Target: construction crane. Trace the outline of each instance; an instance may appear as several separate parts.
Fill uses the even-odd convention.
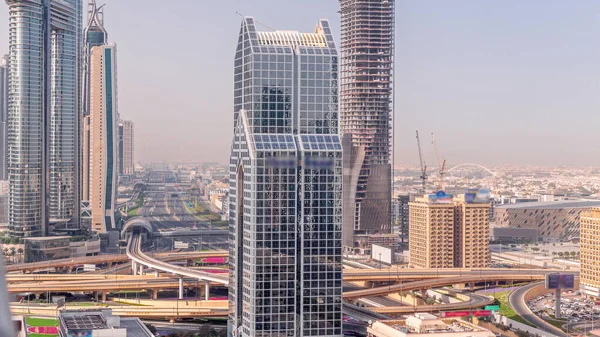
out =
[[[443,191],[445,187],[444,181],[444,177],[446,173],[445,169],[446,167],[446,160],[442,157],[441,157],[436,141],[435,134],[433,133],[431,134],[432,138],[432,143],[434,146],[436,154],[437,162],[439,170],[439,189]]]
[[[416,132],[416,136],[418,148],[421,171],[421,175],[420,178],[422,181],[422,194],[426,193],[426,185],[427,175],[426,170],[427,172],[427,167],[425,161],[423,160],[420,142],[419,133],[417,129]]]

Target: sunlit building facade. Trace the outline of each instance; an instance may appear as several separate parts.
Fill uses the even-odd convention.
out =
[[[77,0],[47,1],[7,0],[9,11],[9,62],[8,143],[8,171],[10,183],[9,201],[9,235],[16,237],[38,236],[46,234],[48,222],[79,225],[79,131],[82,37],[82,2]]]
[[[90,174],[89,189],[90,203],[92,211],[92,229],[102,234],[115,227],[116,195],[118,173],[117,169],[118,151],[118,116],[116,52],[116,45],[93,46],[90,61],[90,160],[89,169]]]
[[[581,213],[580,222],[580,261],[581,265],[580,272],[580,291],[584,294],[600,300],[600,207],[594,207]]]
[[[409,203],[409,244],[410,264],[415,267],[424,268],[481,268],[488,267],[491,259],[489,244],[489,211],[492,205],[484,200],[476,200],[460,195],[456,197],[444,194],[434,194],[418,198]]]
[[[338,134],[337,53],[329,23],[323,20],[319,22],[314,33],[302,33],[295,31],[257,31],[253,18],[243,18],[235,59],[234,78],[234,134],[230,165],[230,276],[229,291],[230,311],[228,329],[230,336],[341,336],[342,296],[342,149]]]

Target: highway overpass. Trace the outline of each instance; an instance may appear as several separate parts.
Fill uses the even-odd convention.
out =
[[[445,277],[438,279],[433,279],[410,282],[354,291],[343,293],[344,299],[356,299],[360,298],[378,296],[407,291],[431,289],[451,285],[495,281],[526,281],[531,282],[545,279],[545,274],[510,274],[489,276],[477,273],[472,275],[467,275],[452,277]]]
[[[142,235],[134,231],[128,242],[127,250],[127,254],[132,261],[134,274],[135,274],[138,264],[142,270],[144,265],[145,266],[153,270],[165,272],[180,276],[179,291],[179,297],[183,299],[183,285],[182,283],[183,277],[191,278],[207,282],[214,282],[225,285],[228,285],[229,281],[228,275],[224,275],[195,270],[189,268],[177,266],[159,260],[151,257],[143,253],[141,246],[142,242]]]
[[[124,262],[131,260],[127,254],[109,254],[107,255],[88,256],[84,257],[60,259],[41,262],[15,264],[6,266],[6,272],[19,272],[32,271],[51,268],[71,267],[86,264],[103,264]],[[156,253],[153,256],[164,261],[175,261],[206,258],[211,257],[228,257],[229,253],[226,251],[208,251],[206,252],[176,252]]]

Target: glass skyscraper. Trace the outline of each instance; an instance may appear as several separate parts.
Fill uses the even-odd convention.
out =
[[[234,74],[234,134],[230,165],[230,275],[229,290],[230,312],[228,330],[231,336],[341,336],[342,296],[342,150],[338,130],[338,55],[328,21],[319,21],[314,33],[302,33],[295,31],[257,31],[253,18],[245,18],[242,23],[235,57]]]
[[[7,160],[8,158],[7,135],[7,116],[8,82],[8,56],[6,55],[2,58],[2,62],[0,65],[0,180],[8,180]]]
[[[82,38],[82,3],[78,0],[40,0],[36,1],[22,0],[6,0],[9,7],[9,52],[8,163],[10,187],[9,194],[9,235],[16,237],[45,235],[49,221],[64,224],[79,224],[79,143],[81,66]]]

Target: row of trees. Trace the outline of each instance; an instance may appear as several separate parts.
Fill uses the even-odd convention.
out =
[[[20,248],[16,249],[15,247],[12,247],[8,248],[4,248],[3,252],[2,252],[5,257],[11,257],[14,264],[15,260],[15,256],[18,254],[20,256],[21,256],[25,253],[24,252],[23,248]]]
[[[5,244],[23,244],[24,242],[24,240],[19,238],[11,238],[6,236],[2,236],[1,238],[0,236],[0,243]]]

